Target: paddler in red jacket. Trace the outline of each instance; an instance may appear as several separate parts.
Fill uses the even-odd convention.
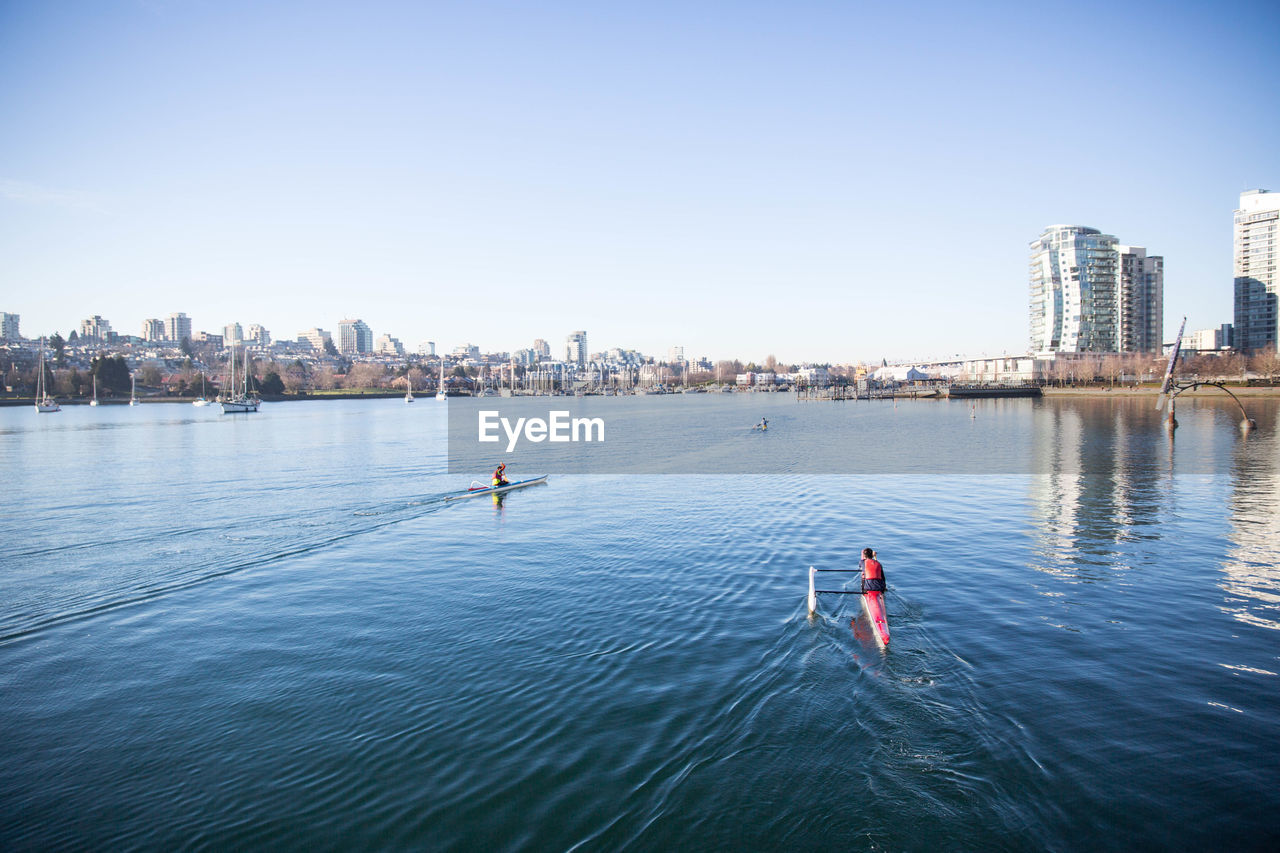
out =
[[[505,469],[505,463],[500,463],[492,474],[492,486],[495,488],[507,485],[508,481],[505,477],[504,473]]]
[[[876,591],[881,592],[886,592],[886,585],[884,571],[882,565],[876,558],[876,552],[869,548],[864,548],[862,552],[862,592]]]

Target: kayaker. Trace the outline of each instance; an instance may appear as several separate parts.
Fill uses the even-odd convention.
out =
[[[761,422],[757,427],[762,430],[766,430],[768,426],[767,418],[762,418]]]
[[[882,565],[876,558],[876,552],[870,548],[863,548],[861,564],[862,570],[862,592],[872,591],[881,592],[887,591],[884,571]]]
[[[508,485],[508,481],[505,477],[504,473],[505,469],[505,463],[500,463],[492,474],[492,486],[496,488],[497,487]]]

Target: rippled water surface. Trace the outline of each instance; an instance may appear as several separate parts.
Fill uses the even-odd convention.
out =
[[[778,425],[767,436],[695,430],[698,401],[651,398],[644,405],[670,408],[671,452],[687,455],[786,454],[789,441],[844,460],[874,446],[878,472],[897,453],[907,474],[562,475],[503,500],[444,501],[472,478],[446,473],[444,405],[390,400],[270,404],[257,416],[227,416],[187,406],[69,408],[55,415],[0,408],[0,457],[6,500],[0,523],[0,849],[285,847],[514,850],[1083,849],[1275,849],[1280,830],[1280,457],[1275,400],[1246,401],[1259,429],[1242,437],[1236,411],[1215,401],[1180,401],[1180,427],[1171,440],[1148,399],[947,402],[817,404],[742,395],[706,402]],[[824,596],[817,618],[806,615],[807,567],[850,568],[864,545],[878,548],[890,585],[891,650],[877,650],[853,596]],[[996,430],[1025,429],[1038,474],[955,474],[958,430]],[[857,418],[865,436],[822,442],[832,418]]]

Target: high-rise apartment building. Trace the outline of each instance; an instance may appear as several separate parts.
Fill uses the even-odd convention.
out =
[[[338,346],[339,352],[345,355],[354,355],[370,353],[373,349],[373,336],[369,326],[359,319],[345,319],[339,325],[339,337]]]
[[[550,360],[551,356],[551,349],[549,343],[544,339],[539,338],[534,340],[532,349],[536,360]]]
[[[169,315],[166,321],[165,332],[165,337],[168,342],[179,344],[184,340],[190,340],[192,333],[192,321],[184,312],[178,312]]]
[[[1124,352],[1160,353],[1163,343],[1163,258],[1159,256],[1148,256],[1145,247],[1118,245],[1118,279],[1117,288],[1118,310],[1118,350]]]
[[[89,318],[81,321],[79,333],[80,338],[88,342],[104,342],[109,339],[111,332],[110,323],[99,315],[94,315]]]
[[[12,341],[16,341],[20,339],[20,333],[19,329],[20,319],[20,315],[3,312],[0,312],[0,338]]]
[[[247,335],[247,340],[252,343],[262,347],[270,346],[271,342],[269,331],[259,324],[249,324]]]
[[[142,332],[142,337],[145,342],[160,342],[165,340],[166,330],[165,323],[158,319],[147,319],[143,321]]]
[[[1030,311],[1032,352],[1115,352],[1119,349],[1117,289],[1118,254],[1116,238],[1092,228],[1063,225],[1049,226],[1030,246]]]
[[[1258,189],[1244,192],[1240,197],[1240,207],[1234,214],[1234,320],[1233,329],[1235,348],[1246,353],[1265,350],[1276,352],[1280,341],[1280,308],[1276,305],[1280,295],[1280,281],[1277,277],[1276,262],[1280,239],[1280,193]]]
[[[244,340],[244,335],[242,326],[236,322],[225,325],[223,335],[224,341],[227,346],[240,345]]]
[[[1116,238],[1093,228],[1055,224],[1030,244],[1029,264],[1031,351],[1036,353],[1125,352],[1159,353],[1163,342],[1163,257],[1149,254],[1144,247],[1119,244]]]
[[[587,332],[580,330],[571,333],[566,340],[566,354],[565,361],[580,368],[585,367],[587,360]]]

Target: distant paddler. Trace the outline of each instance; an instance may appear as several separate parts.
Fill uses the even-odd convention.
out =
[[[767,430],[768,426],[767,418],[762,417],[761,422],[754,427],[757,429],[762,430]]]
[[[499,463],[492,475],[492,486],[496,488],[508,485],[509,481],[505,477],[505,463]]]

